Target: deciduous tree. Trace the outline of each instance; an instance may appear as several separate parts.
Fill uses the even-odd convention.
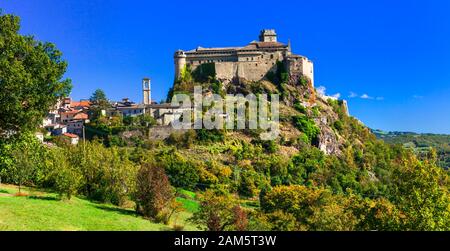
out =
[[[62,58],[62,53],[51,43],[45,43],[37,41],[31,36],[24,36],[19,34],[20,24],[19,17],[12,15],[0,15],[0,125],[0,137],[6,137],[18,134],[22,132],[35,129],[40,123],[50,108],[55,105],[59,99],[68,95],[71,88],[71,83],[69,79],[62,79],[68,65]]]

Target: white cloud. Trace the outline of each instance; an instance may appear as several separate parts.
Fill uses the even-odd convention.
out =
[[[353,92],[350,92],[349,96],[347,97],[352,98],[358,97],[358,94]]]
[[[340,99],[341,95],[340,93],[336,93],[336,94],[331,95],[331,97],[338,99]]]
[[[416,99],[422,99],[423,97],[424,96],[417,95],[413,95],[413,98]]]
[[[326,88],[324,86],[320,86],[316,88],[318,94],[324,96],[325,96]]]
[[[377,100],[379,101],[384,100],[384,97],[378,96],[379,97],[374,97],[367,94],[368,93],[361,94],[363,95],[358,95],[358,94],[352,91],[351,90],[348,96],[348,98],[359,98],[369,100]]]
[[[360,98],[365,99],[373,99],[373,97],[372,97],[367,94],[364,94],[360,96]]]

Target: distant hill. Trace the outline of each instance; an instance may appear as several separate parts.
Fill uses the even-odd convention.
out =
[[[431,148],[435,148],[437,151],[439,159],[439,165],[444,168],[449,169],[450,167],[450,135],[440,134],[429,134],[431,133],[422,134],[411,132],[387,132],[380,130],[372,130],[373,133],[379,138],[390,144],[401,144],[407,148],[411,148],[420,156],[428,153]]]

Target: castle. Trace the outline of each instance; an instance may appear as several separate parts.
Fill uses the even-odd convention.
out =
[[[314,78],[313,63],[308,58],[298,55],[292,53],[291,49],[290,40],[287,45],[277,41],[277,35],[274,29],[266,29],[261,31],[258,41],[254,41],[243,47],[207,48],[198,47],[197,49],[186,51],[179,50],[174,54],[175,72],[176,79],[180,78],[184,68],[188,66],[193,70],[203,64],[213,64],[215,68],[216,78],[225,83],[230,82],[234,79],[245,79],[251,81],[259,81],[263,79],[269,71],[275,72],[277,69],[277,61],[282,62],[288,72],[292,76],[305,76],[309,78],[314,86]]]

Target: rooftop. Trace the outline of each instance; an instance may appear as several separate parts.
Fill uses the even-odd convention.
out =
[[[79,138],[79,136],[71,133],[64,133],[63,135],[70,138]]]

